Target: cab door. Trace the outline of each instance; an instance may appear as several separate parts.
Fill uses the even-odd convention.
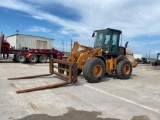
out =
[[[119,39],[120,35],[119,32],[113,32],[111,40],[111,50],[110,48],[111,52],[110,50],[111,54],[116,55],[118,55],[119,51],[118,53],[119,49]]]

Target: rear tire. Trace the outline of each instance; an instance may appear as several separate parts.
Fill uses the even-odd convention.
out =
[[[26,56],[24,54],[20,53],[15,56],[17,62],[21,63],[25,63],[26,61]]]
[[[152,66],[156,66],[154,61],[153,63],[152,61]]]
[[[41,55],[39,58],[39,62],[42,63],[46,63],[47,59],[48,58],[44,55]]]
[[[32,63],[37,63],[38,59],[39,58],[35,55],[31,55],[29,58],[29,62]]]
[[[105,65],[103,61],[99,58],[98,58],[94,57],[96,58],[91,58],[85,62],[83,72],[84,77],[88,82],[92,83],[96,83],[101,81],[105,73]]]
[[[117,77],[120,79],[126,79],[130,78],[132,71],[132,66],[130,61],[125,59],[125,60],[120,61],[117,65]]]

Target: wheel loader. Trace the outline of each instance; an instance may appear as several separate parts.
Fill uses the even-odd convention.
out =
[[[122,32],[119,30],[112,29],[110,28],[106,28],[108,29],[96,30],[94,31],[92,35],[95,39],[94,44],[94,48],[82,45],[77,42],[75,42],[73,47],[69,58],[68,61],[54,59],[52,58],[49,59],[49,69],[50,73],[48,74],[37,75],[12,78],[8,78],[8,80],[25,79],[33,78],[43,76],[48,76],[54,74],[55,74],[62,77],[62,78],[67,79],[67,81],[60,83],[43,86],[32,88],[21,90],[15,91],[18,93],[30,92],[32,91],[41,90],[45,89],[58,87],[77,82],[77,75],[79,75],[83,70],[83,75],[85,79],[89,82],[94,83],[100,82],[106,73],[107,74],[116,74],[116,76],[120,79],[126,79],[130,78],[132,71],[132,67],[136,67],[137,65],[136,61],[135,61],[133,56],[133,52],[127,48],[127,42],[125,46],[125,47],[120,46],[120,37]],[[57,67],[58,71],[54,69]]]
[[[132,51],[125,47],[120,46],[120,36],[122,32],[122,31],[114,29],[108,28],[107,29],[97,30],[94,31],[92,35],[95,39],[93,48],[82,45],[77,42],[75,42],[73,47],[69,58],[68,61],[69,62],[77,63],[78,69],[77,74],[78,72],[78,76],[83,70],[83,75],[85,79],[89,82],[94,83],[101,81],[105,74],[111,73],[116,74],[117,78],[122,79],[126,79],[130,78],[132,71],[132,67],[136,67],[137,65],[136,61],[134,60]],[[132,54],[130,54],[128,53],[132,53]]]

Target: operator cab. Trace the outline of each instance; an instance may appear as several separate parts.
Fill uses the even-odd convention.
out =
[[[94,48],[102,47],[104,50],[104,54],[107,55],[113,55],[118,56],[119,54],[119,44],[120,34],[123,33],[119,30],[112,29],[110,28],[106,28],[108,29],[99,30],[95,30],[92,35],[92,37],[95,37]]]

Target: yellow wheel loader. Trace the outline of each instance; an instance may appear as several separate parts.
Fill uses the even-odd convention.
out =
[[[85,79],[89,82],[94,83],[101,81],[104,75],[110,73],[115,73],[119,79],[126,79],[130,78],[132,71],[132,67],[136,67],[137,65],[136,61],[134,59],[132,51],[125,47],[120,46],[120,36],[122,32],[119,30],[108,28],[107,29],[97,30],[94,31],[92,35],[95,39],[93,48],[82,45],[77,42],[75,42],[73,47],[69,58],[68,61],[69,62],[77,63],[78,68],[77,72],[79,76],[83,70],[83,75]]]
[[[48,74],[37,75],[12,78],[7,78],[10,80],[22,79],[26,79],[55,74],[62,77],[66,79],[68,79],[68,81],[63,82],[55,84],[51,84],[49,85],[32,88],[21,90],[15,91],[18,93],[30,92],[33,91],[45,89],[58,87],[77,82],[77,75],[79,75],[83,70],[83,75],[85,79],[89,82],[94,83],[101,81],[104,75],[109,73],[116,74],[118,78],[122,79],[126,79],[130,78],[132,71],[132,67],[136,67],[138,65],[135,61],[133,56],[133,52],[127,48],[127,43],[125,47],[120,46],[120,36],[122,32],[119,30],[112,29],[108,28],[109,29],[98,30],[94,30],[92,37],[96,38],[95,39],[94,46],[93,48],[82,45],[81,45],[77,42],[75,42],[73,47],[69,58],[68,61],[59,60],[51,58],[50,57],[49,65],[49,69],[50,73]],[[58,70],[57,72],[55,69],[56,67]]]

